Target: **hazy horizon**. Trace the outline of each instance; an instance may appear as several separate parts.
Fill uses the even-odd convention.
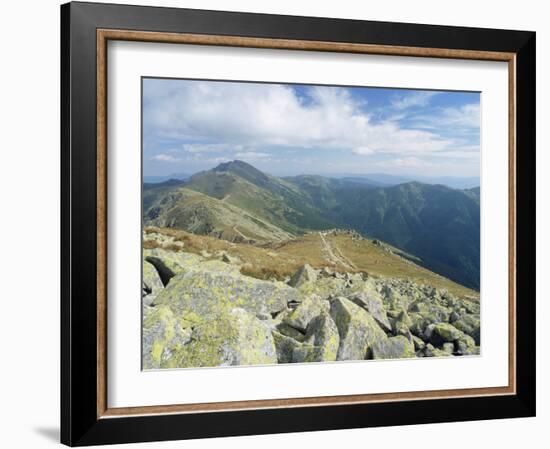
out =
[[[434,178],[438,177],[442,178],[459,179],[479,179],[481,176],[455,176],[451,175],[447,176],[432,176],[408,173],[398,174],[393,174],[381,171],[377,172],[360,172],[356,173],[344,172],[339,173],[335,172],[331,173],[327,172],[299,172],[293,173],[279,172],[275,172],[268,170],[260,170],[263,172],[270,175],[278,177],[311,176],[336,177],[351,177],[355,176],[359,177],[378,176],[385,176],[399,178]],[[153,174],[144,172],[143,177],[165,177],[173,175],[182,175],[191,176],[206,171],[211,170],[226,162],[245,162],[255,168],[260,169],[253,163],[238,159],[229,159],[214,164],[207,167],[195,170],[179,170],[164,174]]]
[[[480,176],[465,177],[455,176],[428,176],[404,174],[402,175],[394,175],[386,173],[321,173],[307,172],[295,174],[274,173],[267,171],[261,171],[267,174],[280,178],[287,178],[299,176],[318,176],[335,179],[352,178],[363,178],[380,183],[397,184],[416,181],[431,184],[445,184],[454,188],[471,188],[480,186]],[[177,179],[181,180],[206,171],[213,170],[224,162],[220,162],[210,167],[193,172],[176,172],[165,175],[150,175],[143,173],[144,182],[153,183],[158,183],[167,181],[171,179]],[[229,162],[246,162],[244,161],[234,160]],[[248,163],[249,165],[254,166],[253,164]]]
[[[386,175],[417,179],[424,178],[480,178],[480,93],[360,87],[333,87],[312,85],[159,79],[145,78],[143,82],[143,171],[145,177],[166,176],[176,173],[194,174],[231,160],[242,160],[267,173],[277,176],[293,176],[304,174],[338,177],[349,176]]]

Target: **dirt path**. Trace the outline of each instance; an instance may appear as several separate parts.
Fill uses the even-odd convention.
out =
[[[241,231],[238,230],[236,226],[233,226],[233,230],[243,238],[247,240],[249,239],[248,237],[244,235]]]
[[[335,265],[340,265],[348,269],[356,269],[356,266],[348,259],[343,255],[339,249],[330,242],[326,240],[323,233],[319,231],[319,234],[323,247],[322,249],[326,256],[328,262]]]
[[[355,270],[357,269],[357,266],[348,258],[344,255],[336,245],[333,245],[333,249],[336,256],[349,268],[351,268]]]

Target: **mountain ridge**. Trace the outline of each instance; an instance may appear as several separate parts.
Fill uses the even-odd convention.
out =
[[[170,195],[182,188],[203,194],[202,202],[205,209],[214,208],[220,216],[213,221],[223,223],[223,207],[206,199],[211,198],[235,207],[241,212],[232,212],[232,216],[252,217],[271,224],[275,228],[261,234],[260,240],[280,241],[283,235],[296,236],[309,232],[339,227],[353,228],[363,235],[384,241],[420,258],[422,266],[472,288],[479,289],[479,188],[459,189],[413,181],[392,186],[376,186],[350,180],[311,175],[279,178],[266,174],[245,162],[236,160],[224,163],[194,175],[180,185],[156,187],[144,186],[144,211],[146,224],[167,224],[170,220],[151,222],[147,214],[154,202],[168,201]],[[209,235],[225,234],[211,229]],[[247,223],[243,230],[255,227]],[[259,233],[251,232],[257,238]]]

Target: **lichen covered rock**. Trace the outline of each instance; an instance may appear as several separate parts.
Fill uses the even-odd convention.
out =
[[[298,291],[301,297],[305,298],[312,295],[316,295],[325,300],[333,296],[346,294],[347,290],[347,285],[344,279],[333,277],[321,277],[315,282],[310,282],[304,283],[298,287]]]
[[[425,332],[426,337],[430,340],[430,342],[436,346],[442,346],[446,343],[451,343],[459,339],[463,334],[460,330],[457,329],[452,325],[448,323],[438,323],[436,324],[432,324],[428,326]]]
[[[143,325],[143,341],[142,348],[143,354],[142,361],[144,369],[154,369],[163,368],[171,364],[171,360],[175,352],[180,349],[191,340],[193,322],[176,316],[168,306],[160,306],[153,308],[148,307],[144,308]]]
[[[417,351],[420,351],[425,348],[426,344],[425,343],[422,339],[418,337],[413,335],[412,337],[412,341],[414,345],[414,349]]]
[[[168,285],[169,281],[177,274],[193,268],[200,264],[204,259],[198,255],[177,251],[170,251],[159,248],[153,249],[144,249],[143,254],[144,260],[154,266],[159,275],[164,286]]]
[[[295,341],[303,342],[305,338],[305,334],[301,331],[295,328],[284,322],[281,322],[275,326],[275,330],[281,334],[294,339]]]
[[[311,295],[306,298],[291,312],[283,319],[283,322],[296,329],[305,332],[310,321],[324,310],[328,311],[329,305],[327,301],[321,299],[316,295]]]
[[[229,311],[200,318],[195,317],[190,337],[187,342],[170,347],[169,351],[162,350],[160,366],[164,368],[203,367],[238,365],[260,365],[277,363],[277,357],[274,342],[270,332],[257,318],[242,309],[236,308]],[[160,347],[162,342],[155,341],[156,346]]]
[[[457,354],[462,355],[468,355],[479,354],[479,348],[476,344],[474,339],[470,336],[464,333],[455,341],[455,349]]]
[[[304,341],[309,344],[317,348],[316,353],[316,361],[336,361],[340,339],[337,327],[330,315],[324,309],[320,314],[311,320],[308,325],[306,335]]]
[[[414,346],[406,337],[401,335],[376,341],[371,347],[373,359],[387,359],[410,358],[416,357]]]
[[[276,351],[278,363],[289,363],[293,362],[293,354],[295,349],[300,347],[302,343],[277,331],[273,331],[272,334]]]
[[[291,278],[288,283],[291,287],[299,287],[304,284],[310,282],[315,282],[317,279],[317,275],[315,271],[309,264],[306,264],[300,268]]]
[[[392,330],[391,324],[387,316],[386,310],[380,295],[375,289],[371,288],[372,289],[365,289],[350,297],[351,301],[367,310],[384,330],[388,332]]]
[[[338,360],[350,360],[456,356],[480,354],[480,331],[479,304],[466,298],[453,296],[448,291],[421,284],[409,279],[384,278],[362,272],[351,273],[329,269],[317,270],[306,264],[292,276],[274,276],[264,280],[241,274],[242,262],[230,249],[217,250],[211,247],[200,255],[184,252],[185,242],[173,251],[165,249],[174,242],[166,242],[165,248],[144,249],[143,274],[143,368],[148,369],[257,364],[327,362]],[[243,260],[250,261],[239,253]]]
[[[191,312],[202,316],[237,307],[248,311],[255,315],[260,314],[272,314],[282,311],[287,307],[287,303],[299,300],[296,290],[280,282],[274,282],[264,281],[242,275],[237,271],[220,272],[214,264],[218,264],[228,267],[225,263],[217,261],[203,263],[197,268],[193,268],[179,274],[172,278],[169,284],[156,298],[155,304],[166,304],[178,315]]]
[[[157,271],[152,264],[151,264],[145,260],[143,261],[142,282],[142,294],[143,304],[148,306],[152,304],[157,296],[164,287],[162,282]]]
[[[370,358],[372,345],[381,340],[387,339],[386,335],[371,315],[363,309],[347,299],[342,297],[338,297],[331,302],[330,314],[336,325],[339,333],[340,339],[337,360],[359,360]]]
[[[425,298],[421,301],[417,301],[409,306],[409,311],[419,313],[424,319],[430,323],[448,322],[451,314],[451,309],[441,305],[435,300],[429,301]]]
[[[424,347],[423,353],[425,357],[448,357],[453,355],[449,353],[438,348],[435,348],[432,344],[428,343],[425,348]]]
[[[298,346],[294,349],[292,357],[292,362],[295,363],[323,362],[326,361],[333,361],[336,359],[327,360],[325,348],[305,343]]]
[[[406,337],[409,341],[413,341],[413,336],[410,329],[412,327],[413,323],[406,311],[402,310],[399,314],[394,321],[393,326],[393,331],[396,336],[400,335]]]
[[[472,314],[470,315],[465,314],[457,320],[453,322],[453,326],[457,329],[472,337],[477,345],[481,344],[480,343],[480,322],[479,315]]]

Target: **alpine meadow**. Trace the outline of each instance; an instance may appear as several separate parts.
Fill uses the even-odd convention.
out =
[[[142,78],[142,120],[143,183],[142,188],[142,369],[185,368],[465,356],[480,355],[480,93],[407,89],[150,78]]]

